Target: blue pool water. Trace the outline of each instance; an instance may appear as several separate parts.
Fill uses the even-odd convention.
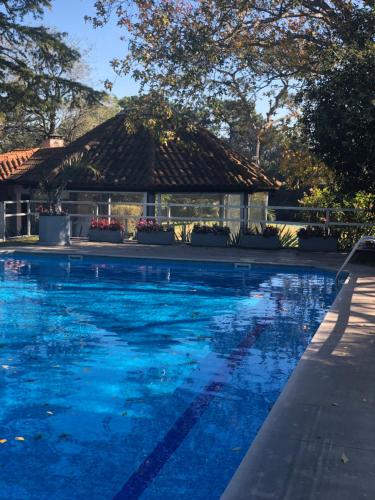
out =
[[[218,499],[232,476],[334,298],[334,277],[331,273],[305,268],[254,267],[250,270],[236,270],[230,265],[85,259],[81,262],[70,262],[65,258],[20,255],[0,258],[0,498],[44,500],[169,499]]]

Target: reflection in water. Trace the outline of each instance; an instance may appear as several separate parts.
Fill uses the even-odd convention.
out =
[[[262,267],[237,272],[228,266],[118,261],[71,263],[55,258],[25,258],[0,260],[0,439],[8,440],[0,447],[3,456],[0,483],[4,498],[53,499],[111,499],[206,387],[216,387],[214,396],[172,455],[146,490],[142,498],[218,498],[273,404],[334,297],[332,274],[305,269],[294,271]],[[24,441],[15,441],[16,436],[25,437]],[[252,340],[253,331],[261,332]]]

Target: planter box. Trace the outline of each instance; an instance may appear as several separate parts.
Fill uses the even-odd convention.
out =
[[[40,215],[39,220],[39,243],[46,245],[62,246],[66,246],[70,245],[70,217],[66,215],[61,216],[59,215]]]
[[[222,234],[204,233],[198,233],[193,231],[191,235],[191,245],[194,246],[220,247],[227,247],[229,240],[229,235]]]
[[[325,238],[321,237],[313,237],[309,238],[298,238],[298,249],[302,251],[331,252],[336,252],[338,245],[338,241],[336,237],[329,237]]]
[[[175,239],[174,231],[137,231],[137,239],[138,243],[142,244],[153,245],[171,245],[174,243]]]
[[[261,235],[257,235],[241,234],[239,246],[243,248],[262,249],[281,249],[281,244],[280,240],[278,236],[270,236],[266,237]]]
[[[107,230],[93,229],[89,229],[88,236],[89,241],[92,242],[118,243],[123,243],[123,231],[119,230]]]

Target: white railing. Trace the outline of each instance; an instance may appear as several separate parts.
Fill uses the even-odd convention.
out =
[[[367,209],[312,207],[249,205],[233,205],[213,203],[209,204],[197,203],[188,204],[156,202],[155,203],[115,202],[109,200],[105,202],[81,201],[63,201],[62,205],[74,219],[82,219],[86,226],[92,218],[115,218],[124,223],[127,228],[129,221],[137,222],[140,217],[154,217],[158,222],[181,226],[186,229],[187,224],[198,223],[236,224],[240,227],[244,225],[259,224],[270,224],[277,225],[322,227],[327,229],[336,227],[361,228],[370,228],[375,229],[375,224],[371,222],[354,222],[350,219],[350,215],[368,213]],[[17,229],[11,231],[17,235],[31,235],[33,231],[33,221],[38,215],[37,206],[47,203],[44,200],[0,201],[0,239],[4,241],[9,235],[7,229],[8,221],[12,220]],[[275,212],[294,212],[298,214],[304,213],[305,217],[300,217],[273,219]],[[172,215],[177,209],[183,210],[192,209],[206,212],[201,215]],[[138,212],[134,214],[115,215],[116,207],[120,207],[124,210],[138,208]],[[335,220],[337,214],[345,215],[347,220],[341,221]],[[311,214],[316,213],[315,220],[307,220],[306,214]],[[209,214],[209,210],[216,213]],[[229,212],[236,211],[234,215]],[[253,214],[255,210],[259,214]],[[20,210],[23,205],[24,211]]]
[[[357,251],[363,247],[365,247],[367,243],[371,242],[375,245],[375,237],[366,235],[360,238],[355,244],[347,256],[344,262],[338,271],[335,278],[335,284],[338,285],[340,276],[344,272],[345,268],[350,261],[351,259]]]

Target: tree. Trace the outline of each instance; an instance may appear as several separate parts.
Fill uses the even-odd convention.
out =
[[[283,140],[283,129],[276,124],[276,120],[273,120],[273,124],[267,121],[261,114],[256,112],[255,103],[253,103],[253,110],[249,117],[249,110],[244,110],[241,102],[234,100],[223,100],[217,100],[214,106],[211,102],[211,113],[206,112],[206,121],[205,126],[209,128],[215,133],[226,139],[231,147],[238,152],[246,156],[258,159],[261,153],[262,159],[262,167],[268,175],[275,176],[278,172],[282,154]]]
[[[81,83],[77,69],[83,64],[79,51],[67,43],[66,34],[53,32],[43,27],[28,26],[22,22],[27,14],[41,15],[44,7],[49,6],[50,2],[46,0],[11,0],[3,2],[3,10],[0,14],[0,38],[2,42],[0,48],[0,112],[2,116],[2,135],[6,136],[7,143],[19,147],[35,145],[44,137],[56,133],[61,117],[61,110],[66,109],[72,110],[97,101],[102,97],[100,93]]]
[[[303,123],[314,152],[335,174],[337,182],[344,193],[353,194],[359,191],[375,192],[375,96],[374,76],[375,72],[375,47],[371,44],[365,49],[360,51],[356,50],[345,51],[340,61],[333,66],[326,74],[315,81],[309,82],[303,91]]]
[[[322,51],[339,45],[360,44],[373,30],[373,11],[371,1],[323,0],[316,1],[308,0],[202,0],[198,2],[167,0],[160,2],[147,2],[139,0],[103,0],[95,2],[97,16],[89,18],[96,28],[106,23],[112,14],[117,16],[118,24],[124,28],[124,38],[127,42],[127,55],[122,59],[113,59],[112,66],[120,73],[130,74],[139,82],[142,90],[161,92],[167,97],[188,106],[194,101],[201,101],[209,105],[220,99],[239,101],[250,122],[253,112],[253,102],[262,99],[268,99],[270,103],[264,126],[268,128],[272,126],[277,110],[287,104],[288,92],[307,76],[320,71]],[[259,149],[265,133],[261,128],[253,155],[259,158]]]
[[[282,150],[279,167],[279,175],[282,179],[286,188],[290,190],[299,191],[317,187],[318,188],[334,185],[334,177],[332,171],[320,160],[307,145],[306,137],[299,122],[289,126],[283,127],[283,131],[279,136],[281,140],[280,145]]]
[[[57,132],[65,138],[65,140],[69,143],[73,141],[107,120],[111,118],[121,111],[121,106],[119,102],[115,97],[105,96],[100,103],[92,105],[88,104],[72,109],[65,110],[61,118],[61,122]]]
[[[63,162],[51,171],[47,171],[40,177],[40,188],[41,192],[47,194],[48,212],[51,214],[57,214],[61,212],[61,204],[62,196],[68,185],[78,176],[84,174],[88,174],[94,179],[99,179],[101,175],[98,167],[88,162],[84,158],[84,153],[74,153],[74,154],[63,160]]]

